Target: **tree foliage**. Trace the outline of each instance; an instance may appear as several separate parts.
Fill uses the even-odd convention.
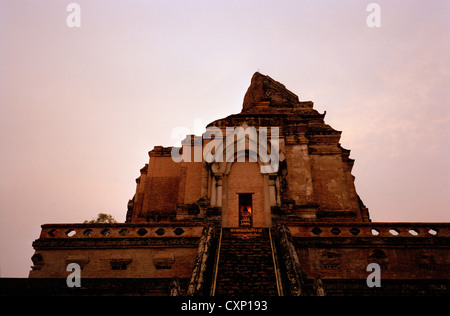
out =
[[[117,223],[117,222],[112,215],[104,213],[99,213],[97,217],[97,219],[88,220],[84,221],[84,224],[88,224],[103,223]]]

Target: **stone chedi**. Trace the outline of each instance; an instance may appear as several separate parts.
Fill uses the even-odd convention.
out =
[[[85,286],[95,293],[110,293],[105,284],[123,284],[114,294],[177,295],[308,295],[449,294],[450,281],[450,225],[446,223],[371,223],[368,210],[356,192],[352,170],[354,160],[349,158],[350,152],[339,144],[341,133],[324,123],[325,114],[317,113],[311,101],[302,101],[282,84],[263,74],[255,73],[244,99],[242,111],[210,123],[202,136],[188,135],[180,148],[155,147],[149,153],[149,162],[140,170],[134,197],[129,201],[125,224],[44,224],[39,238],[32,244],[35,250],[30,278],[54,278],[59,281],[69,276],[66,268],[69,263],[78,263]],[[366,266],[375,262],[381,270],[383,288],[370,288],[366,282],[369,273]],[[215,131],[215,138],[208,134],[209,129]],[[127,283],[132,278],[133,286]]]
[[[205,162],[174,162],[171,157],[172,148],[155,147],[150,153],[150,161],[141,171],[135,195],[130,204],[130,209],[127,218],[129,222],[147,222],[163,218],[177,219],[198,218],[214,211],[220,211],[222,227],[239,227],[238,218],[238,194],[243,193],[253,194],[253,227],[272,227],[272,221],[289,217],[290,219],[335,221],[339,220],[365,222],[369,221],[368,212],[359,199],[354,186],[354,181],[351,171],[354,161],[348,157],[350,152],[339,145],[340,133],[324,123],[324,115],[314,110],[312,102],[300,102],[297,96],[269,77],[256,72],[244,99],[243,112],[213,122],[208,125],[220,128],[225,136],[227,127],[242,127],[253,126],[258,131],[260,127],[278,127],[280,131],[279,140],[279,168],[275,172],[262,174],[259,165],[262,161],[252,162],[239,162],[236,157],[230,161],[209,164]],[[183,145],[192,147],[198,137],[189,135]],[[236,152],[236,144],[231,144],[234,148],[231,152]],[[245,150],[249,150],[249,142]]]

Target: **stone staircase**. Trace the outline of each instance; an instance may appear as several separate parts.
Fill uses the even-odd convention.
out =
[[[224,228],[221,240],[217,273],[214,296],[278,296],[277,283],[272,253],[272,249],[268,230],[259,228],[257,233],[251,232],[247,234],[245,232],[236,234]]]

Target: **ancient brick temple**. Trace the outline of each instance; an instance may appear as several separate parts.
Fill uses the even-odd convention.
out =
[[[188,135],[180,148],[155,147],[149,153],[149,162],[140,170],[134,197],[129,201],[125,224],[44,224],[39,238],[32,243],[35,250],[30,278],[43,278],[62,281],[59,286],[60,293],[81,294],[193,295],[283,295],[287,296],[310,295],[437,295],[450,293],[450,223],[371,223],[368,210],[356,192],[352,170],[354,160],[349,158],[350,152],[339,144],[341,133],[324,123],[325,114],[317,113],[311,101],[302,101],[280,83],[267,76],[255,72],[245,96],[241,112],[210,123],[205,134],[201,136]],[[81,268],[82,288],[68,290],[65,282],[69,263],[77,263]],[[370,286],[366,280],[372,272],[367,266],[373,263],[377,264],[382,287]]]

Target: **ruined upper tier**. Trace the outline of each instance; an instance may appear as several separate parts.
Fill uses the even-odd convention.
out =
[[[280,132],[282,136],[296,135],[312,136],[317,135],[327,135],[329,140],[337,144],[340,138],[341,132],[334,129],[325,123],[324,119],[326,112],[322,114],[313,108],[314,103],[311,101],[299,101],[299,97],[279,82],[266,75],[256,72],[252,77],[250,85],[244,97],[242,111],[239,113],[211,122],[208,126],[215,126],[219,127],[232,126],[239,126],[244,123],[250,126],[277,126],[281,128]]]

